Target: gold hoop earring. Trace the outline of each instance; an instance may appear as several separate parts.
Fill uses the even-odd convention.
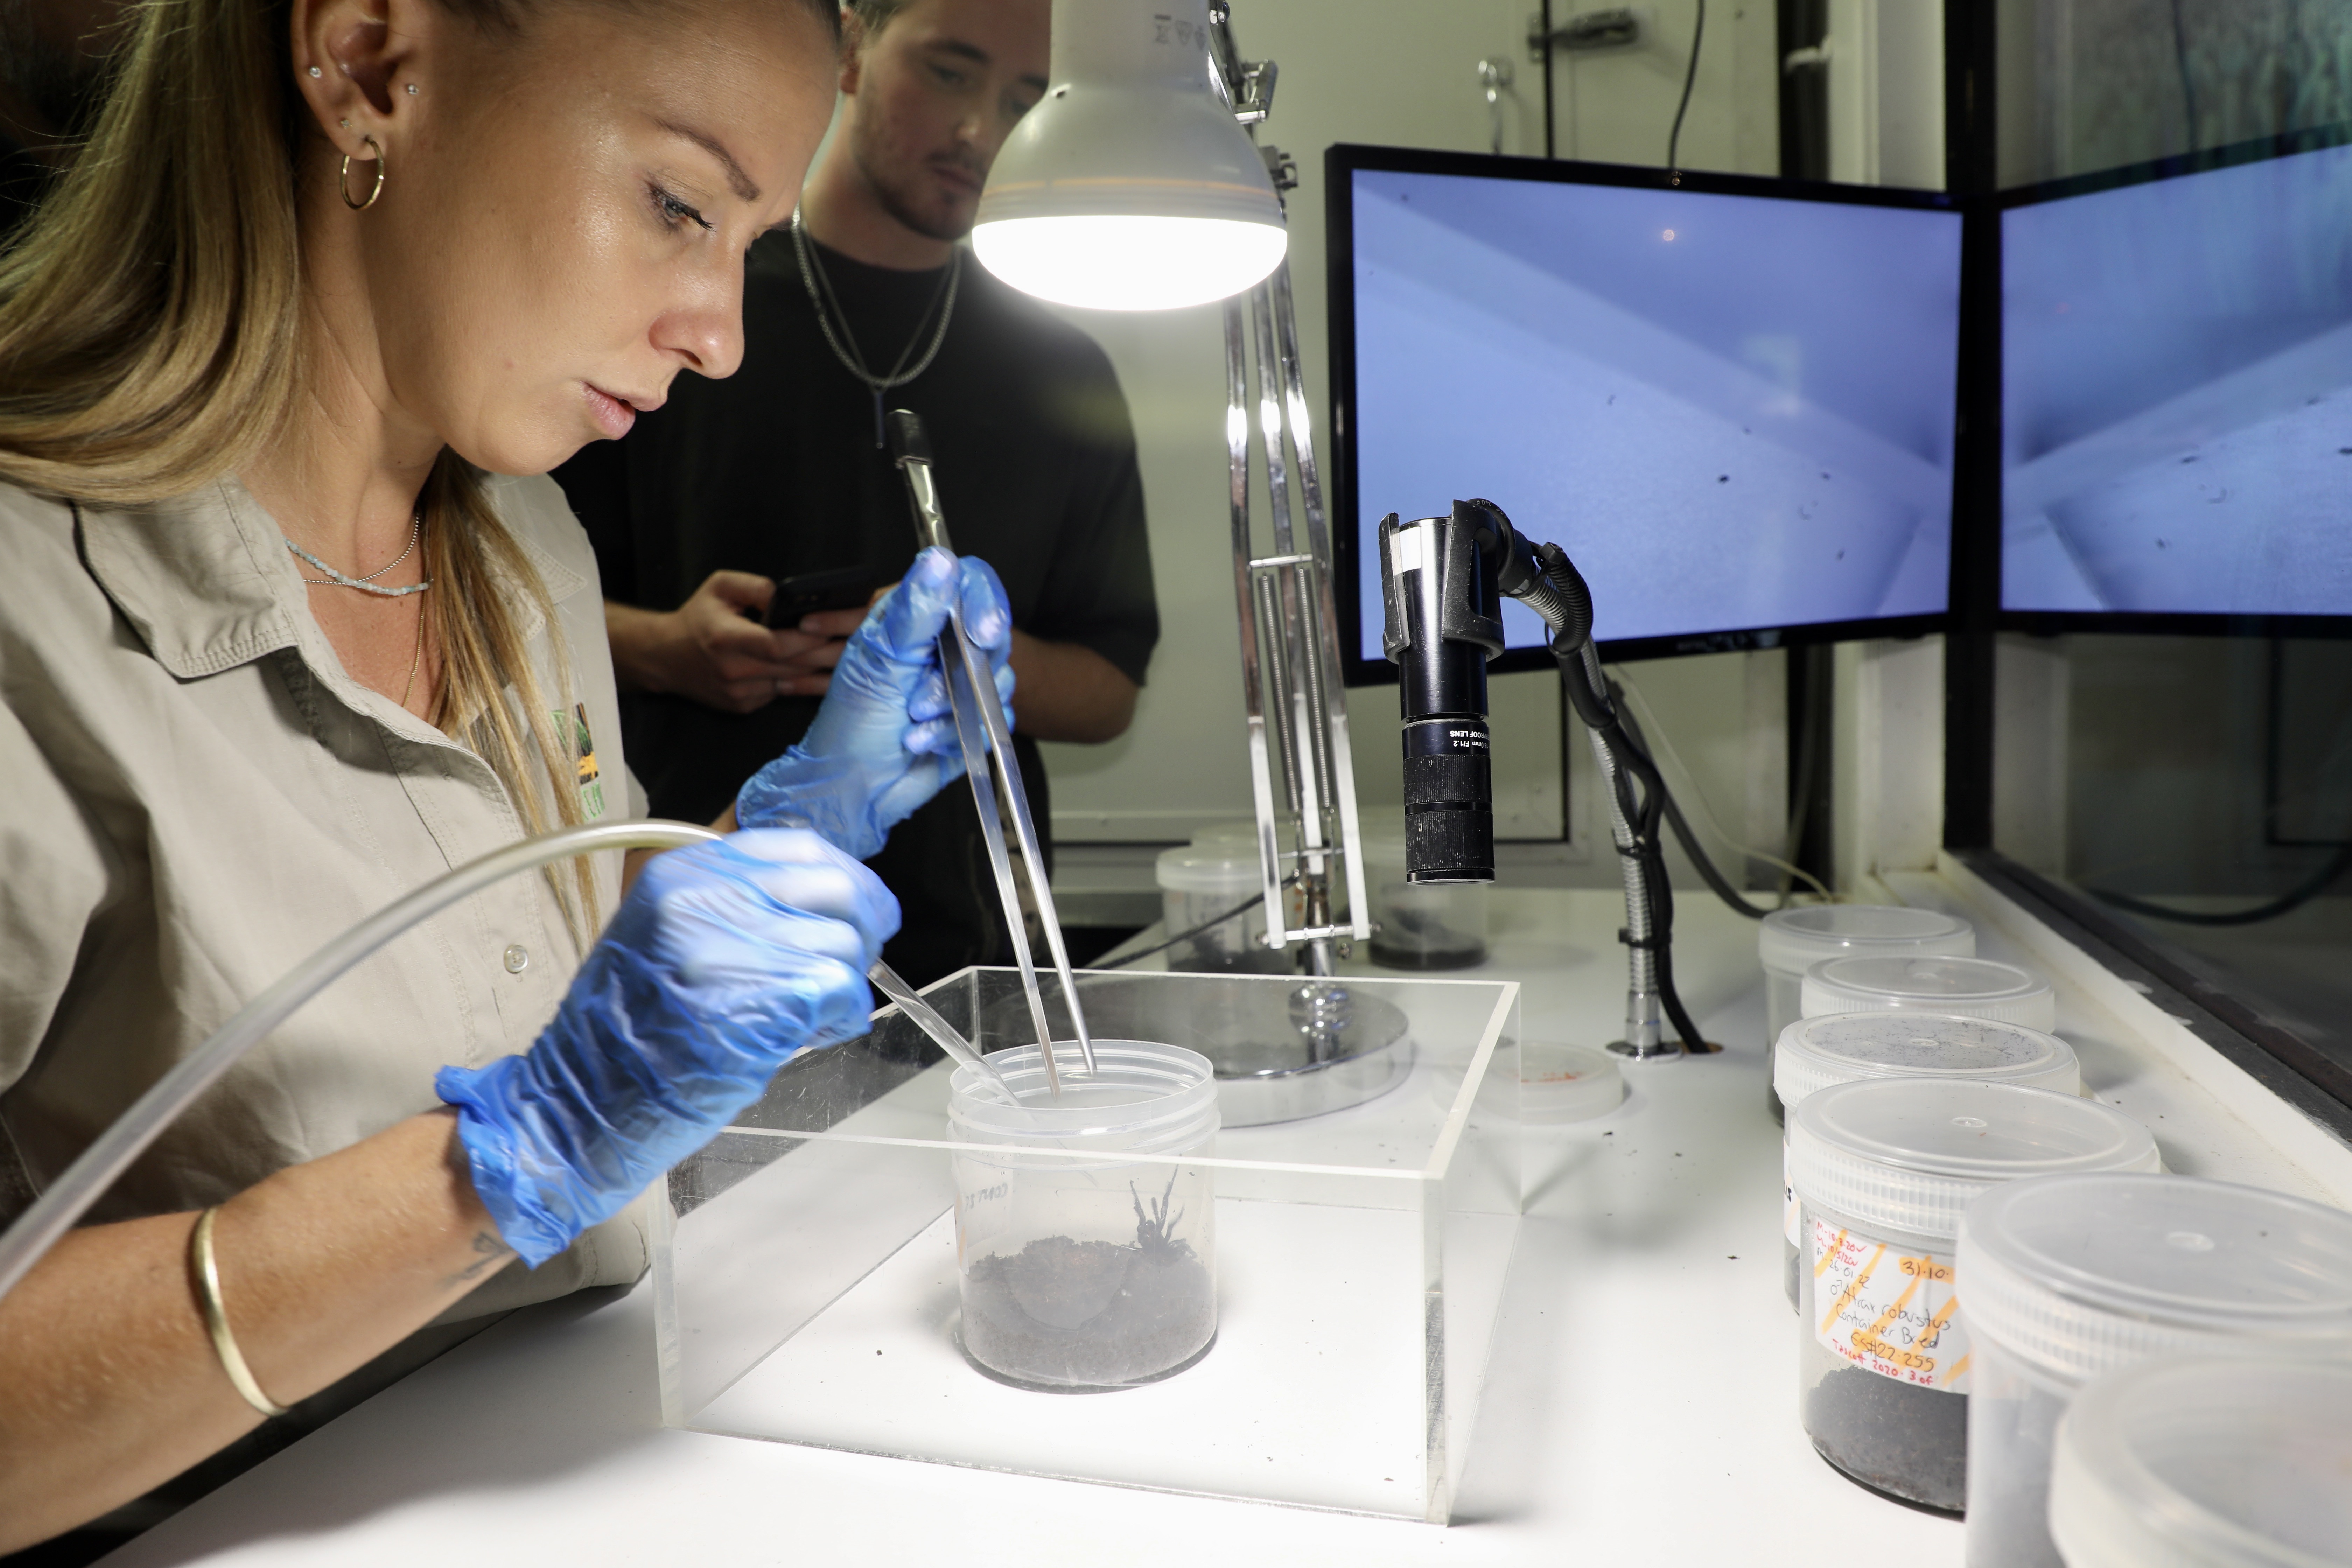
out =
[[[354,211],[363,211],[374,205],[383,187],[386,172],[386,163],[383,151],[372,136],[363,135],[362,139],[365,145],[375,150],[375,172],[372,186],[364,200],[354,201],[349,193],[348,181],[352,159],[347,153],[343,158],[339,181],[339,193],[348,209]]]

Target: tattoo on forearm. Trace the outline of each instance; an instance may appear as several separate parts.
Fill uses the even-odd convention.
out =
[[[462,1270],[448,1277],[444,1284],[452,1285],[472,1282],[513,1255],[511,1249],[492,1231],[478,1231],[472,1239],[471,1247],[478,1256],[477,1260]]]

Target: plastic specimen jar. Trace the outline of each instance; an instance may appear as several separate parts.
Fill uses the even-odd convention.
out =
[[[1968,1408],[1974,1372],[1973,1325],[1962,1312],[1963,1287],[1972,1303],[1974,1287],[1954,1256],[1960,1215],[1971,1199],[1997,1184],[2053,1173],[2158,1170],[2154,1138],[2137,1121],[2094,1100],[2019,1085],[1913,1078],[1853,1081],[1823,1089],[1801,1100],[1790,1116],[1790,1172],[1801,1206],[1808,1249],[1800,1273],[1799,1393],[1801,1422],[1816,1450],[1840,1469],[1874,1489],[1930,1507],[1958,1510],[1967,1498]]]
[[[1291,955],[1269,950],[1262,944],[1266,927],[1260,862],[1255,840],[1223,837],[1161,851],[1156,864],[1167,935],[1171,938],[1227,915],[1231,916],[1171,948],[1168,965],[1172,971],[1287,973],[1291,966]]]
[[[1370,956],[1373,963],[1386,968],[1425,971],[1472,967],[1487,957],[1488,884],[1484,882],[1413,884],[1406,881],[1407,848],[1402,836],[1371,835],[1361,842],[1365,874],[1373,925]]]
[[[1061,1095],[1051,1098],[1035,1046],[989,1056],[1021,1101],[1009,1106],[970,1068],[958,1068],[950,1079],[950,1137],[961,1143],[1003,1145],[1003,1152],[954,1154],[962,1347],[971,1360],[1005,1382],[1054,1389],[1111,1388],[1151,1381],[1184,1367],[1207,1350],[1217,1330],[1213,1170],[1168,1157],[1209,1154],[1221,1122],[1211,1061],[1184,1047],[1142,1042],[1095,1039],[1097,1072],[1084,1073],[1075,1041],[1060,1044]]]
[[[2052,1473],[2049,1517],[2053,1542],[2067,1568],[2305,1568],[2352,1564],[2352,1363],[2328,1364],[2294,1356],[2189,1356],[2159,1357],[2105,1375],[2077,1396],[2059,1430]]]
[[[1966,1560],[1971,1568],[2060,1568],[2047,1522],[2054,1434],[2075,1393],[2101,1374],[2168,1352],[2287,1353],[2319,1362],[2352,1356],[2352,1214],[2268,1191],[2188,1176],[2061,1175],[2000,1187],[1975,1200],[1964,1215],[1958,1250],[1977,1358],[1969,1417]]]
[[[1790,1111],[1810,1094],[1835,1084],[1866,1079],[1913,1077],[1934,1079],[2014,1083],[2073,1095],[2080,1092],[2079,1063],[2072,1047],[2053,1035],[2015,1025],[1955,1016],[1897,1012],[1833,1014],[1796,1021],[1784,1031],[1776,1052],[1773,1085],[1779,1102]],[[1788,1172],[1788,1140],[1784,1131],[1784,1265],[1786,1290],[1792,1308],[1798,1303],[1801,1237],[1800,1207]]]
[[[1836,957],[1872,954],[1911,956],[1973,956],[1976,935],[1967,920],[1933,910],[1908,907],[1826,904],[1777,910],[1763,917],[1759,940],[1760,960],[1766,974],[1768,1083],[1772,1076],[1770,1055],[1785,1028],[1801,1016],[1801,986],[1802,976],[1814,963]],[[1776,1118],[1781,1114],[1779,1097],[1769,1096]]]
[[[1908,958],[1867,956],[1833,959],[1816,963],[1804,973],[1800,991],[1801,1015],[1807,1018],[1839,1012],[1918,1011],[1988,1018],[2049,1032],[2056,1026],[2056,996],[2048,981],[2017,965],[1973,957]]]

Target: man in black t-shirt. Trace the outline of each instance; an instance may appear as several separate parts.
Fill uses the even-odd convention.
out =
[[[1050,823],[1038,740],[1104,742],[1126,731],[1159,630],[1131,425],[1112,366],[1091,338],[992,277],[960,247],[996,149],[1045,88],[1050,0],[857,0],[846,8],[840,123],[804,189],[800,228],[766,235],[747,260],[743,367],[727,381],[680,375],[666,406],[643,413],[623,440],[592,446],[557,473],[598,552],[630,759],[659,816],[712,821],[751,772],[802,736],[858,608],[813,614],[772,633],[757,621],[780,581],[835,571],[877,589],[898,579],[916,550],[903,480],[880,441],[880,411],[911,407],[928,425],[945,515],[958,551],[986,560],[1003,578],[1014,616],[1016,749],[1042,836]],[[900,825],[874,865],[901,900],[906,924],[886,956],[918,984],[967,963],[1008,962],[1010,953],[969,790],[958,785]]]

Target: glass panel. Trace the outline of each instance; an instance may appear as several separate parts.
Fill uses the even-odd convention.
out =
[[[2001,182],[2015,186],[2352,121],[2352,35],[2337,0],[2004,0],[2000,14],[2000,58]]]
[[[1210,1152],[1118,1153],[1114,1178],[1136,1180],[1139,1256],[1162,1216],[1143,1199],[1183,1171],[1214,1184],[1213,1227],[1167,1215],[1166,1233],[1213,1247],[1219,1326],[1208,1352],[1162,1380],[1097,1394],[1045,1393],[992,1377],[969,1359],[960,1337],[959,1205],[982,1201],[956,1179],[1006,1150],[950,1140],[945,1062],[894,1008],[877,1015],[871,1036],[795,1061],[734,1127],[672,1174],[655,1256],[666,1419],[703,1430],[943,1462],[1444,1521],[1465,1454],[1520,1209],[1517,986],[1507,983],[1348,980],[1351,1040],[1381,1040],[1403,1066],[1372,1097],[1317,1116],[1224,1129]],[[1242,1069],[1296,1043],[1302,982],[1280,977],[1100,973],[1082,979],[1096,1039],[1170,1037]],[[1029,1042],[1026,1010],[1012,971],[969,970],[926,991],[940,1013],[987,1048]],[[1044,1165],[1100,1173],[1101,1152],[1051,1152],[1023,1145],[1011,1181],[1034,1181]],[[1263,1111],[1265,1096],[1242,1085],[1237,1107]]]
[[[2029,868],[2071,886],[2180,965],[2350,1068],[2352,1062],[2352,640],[2077,634],[2055,638],[2005,637],[1999,670],[2002,692],[1995,846]]]

